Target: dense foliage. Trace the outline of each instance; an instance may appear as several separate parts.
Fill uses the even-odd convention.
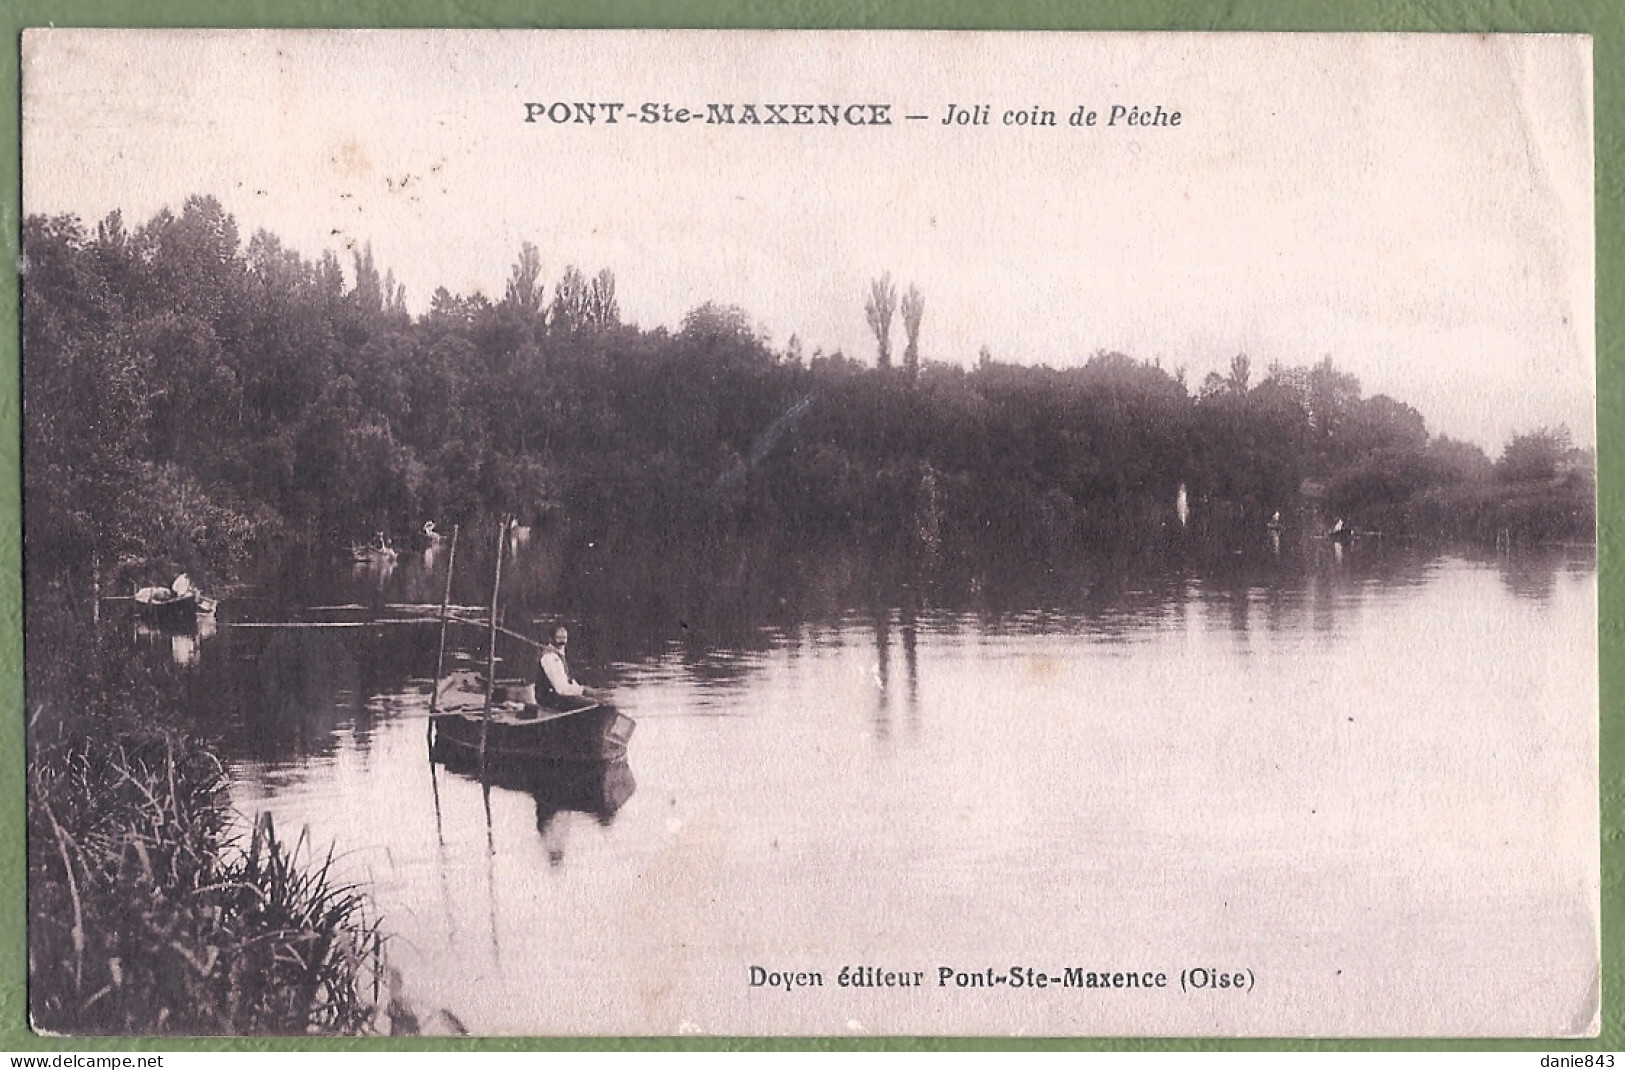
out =
[[[1354,526],[1392,534],[1589,540],[1594,525],[1590,457],[1570,448],[1564,431],[1540,430],[1515,440],[1497,465],[1472,445],[1431,436],[1417,410],[1386,396],[1363,397],[1358,382],[1326,359],[1308,368],[1274,366],[1257,378],[1244,355],[1194,389],[1162,367],[1106,352],[1065,371],[982,360],[973,370],[920,360],[917,341],[925,300],[914,287],[904,296],[905,362],[889,360],[895,285],[878,279],[866,307],[882,366],[789,345],[776,350],[742,310],[708,304],[691,311],[676,333],[622,324],[613,275],[569,269],[547,295],[536,248],[524,245],[501,300],[437,290],[426,315],[411,317],[399,286],[362,250],[346,273],[334,253],[309,262],[263,231],[243,245],[233,219],[211,198],[196,198],[130,232],[116,213],[89,231],[73,218],[30,217],[25,224],[25,360],[27,535],[31,570],[158,562],[178,570],[230,570],[257,540],[283,537],[337,546],[381,530],[403,538],[431,517],[445,527],[481,514],[568,512],[590,538],[618,530],[775,529],[805,540],[856,538],[875,548],[973,544],[991,535],[1005,545],[1049,550],[1078,542],[1133,544],[1170,537],[1181,486],[1196,535],[1220,541],[1257,529],[1276,512],[1305,530],[1342,515]]]

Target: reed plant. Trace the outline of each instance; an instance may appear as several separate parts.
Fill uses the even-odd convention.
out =
[[[302,835],[291,848],[279,839],[268,815],[261,815],[247,835],[230,835],[224,770],[204,746],[171,730],[117,733],[73,732],[31,753],[28,796],[30,1005],[34,1027],[52,1033],[209,1035],[355,1033],[371,1030],[377,1001],[380,940],[359,892],[334,878],[331,853],[318,863],[306,858],[307,842]]]

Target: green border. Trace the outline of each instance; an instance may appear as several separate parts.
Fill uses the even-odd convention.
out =
[[[0,186],[6,266],[0,268],[0,502],[0,752],[9,759],[0,763],[0,1050],[89,1051],[528,1050],[1366,1050],[1521,1050],[1546,1052],[1625,1049],[1620,942],[1625,906],[1619,843],[1625,836],[1625,749],[1614,717],[1625,680],[1620,564],[1615,528],[1625,517],[1625,488],[1615,474],[1625,448],[1625,359],[1621,355],[1625,259],[1625,5],[1615,0],[1550,0],[1528,5],[1509,0],[1304,0],[1239,0],[1209,5],[1196,0],[1132,0],[1006,3],[996,14],[974,0],[795,0],[775,4],[742,0],[652,0],[596,5],[586,0],[369,0],[339,7],[324,0],[122,0],[18,0],[0,11],[11,45],[0,54],[0,81],[13,104],[0,115]],[[21,28],[42,25],[79,26],[405,27],[898,28],[1077,30],[1576,32],[1594,37],[1597,247],[1599,522],[1602,694],[1603,1030],[1597,1041],[1550,1041],[1034,1040],[876,1039],[766,1040],[694,1038],[481,1041],[240,1039],[179,1041],[35,1037],[26,1026],[22,744],[21,566],[17,253],[20,230],[18,43]]]

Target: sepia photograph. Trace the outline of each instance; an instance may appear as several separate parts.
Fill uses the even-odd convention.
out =
[[[1596,366],[1592,39],[1573,35],[801,31],[28,29],[22,36],[21,312],[28,1015],[42,1036],[898,1037],[1596,1037],[1601,1025]]]

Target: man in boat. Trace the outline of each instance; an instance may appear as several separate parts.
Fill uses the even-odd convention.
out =
[[[575,680],[571,674],[567,660],[568,628],[561,621],[553,625],[550,634],[550,643],[540,651],[535,689],[537,705],[550,709],[567,709],[585,705],[598,699],[597,693]]]

